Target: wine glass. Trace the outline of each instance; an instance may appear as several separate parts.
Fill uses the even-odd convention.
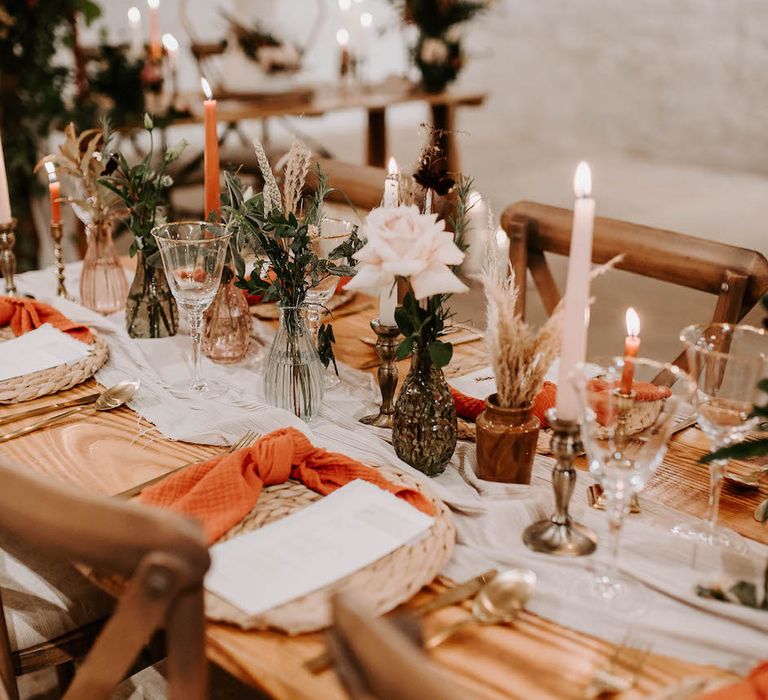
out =
[[[689,370],[698,383],[698,424],[709,439],[712,449],[716,450],[741,441],[757,424],[759,419],[752,415],[753,404],[762,402],[765,396],[757,383],[768,375],[768,331],[750,326],[713,323],[687,326],[681,333],[680,338],[685,344]],[[747,553],[746,544],[730,531],[717,525],[722,480],[728,463],[728,458],[709,462],[709,493],[707,519],[684,523],[675,526],[672,532],[713,545]]]
[[[185,221],[165,224],[154,228],[152,233],[158,245],[169,286],[179,306],[187,312],[193,345],[193,374],[191,384],[186,382],[173,386],[174,392],[186,396],[202,396],[212,398],[224,393],[225,387],[211,387],[203,377],[201,362],[201,350],[203,313],[212,303],[221,281],[224,262],[230,235],[220,225],[198,221]]]
[[[633,499],[644,487],[662,461],[675,425],[693,415],[696,387],[693,378],[676,366],[647,359],[617,357],[597,363],[597,377],[594,362],[577,367],[574,379],[584,410],[582,434],[590,471],[602,486],[608,520],[608,534],[605,557],[578,587],[579,595],[584,591],[614,612],[625,615],[641,614],[647,607],[648,597],[644,587],[620,574],[618,568],[619,537],[622,525]],[[624,393],[622,376],[626,367],[634,378],[631,391]],[[652,383],[663,375],[671,388]]]
[[[357,225],[345,220],[332,218],[324,218],[321,222],[318,235],[312,239],[311,244],[313,251],[318,258],[329,259],[333,262],[344,263],[347,261],[335,259],[333,251],[353,234],[358,229]],[[334,295],[338,286],[340,278],[334,275],[329,275],[313,282],[308,275],[309,285],[307,289],[305,301],[309,330],[316,344],[320,322],[325,310],[326,305]],[[325,388],[331,388],[339,384],[339,379],[330,366],[325,373]]]

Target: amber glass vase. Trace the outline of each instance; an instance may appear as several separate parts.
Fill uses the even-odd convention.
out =
[[[410,465],[429,476],[435,476],[443,472],[455,449],[458,435],[455,403],[442,371],[433,364],[428,353],[416,346],[411,361],[411,367],[398,396],[394,411],[392,440],[397,456]]]
[[[533,403],[517,408],[506,408],[499,406],[497,394],[493,394],[486,399],[485,409],[476,419],[477,476],[481,479],[499,482],[523,484],[529,484],[531,480],[532,467],[537,445],[540,422],[532,413]]]
[[[125,307],[128,291],[128,284],[124,269],[121,265],[115,250],[112,237],[112,222],[92,222],[85,225],[87,244],[80,281],[80,299],[82,304],[88,308],[105,315],[121,310]]]
[[[247,301],[242,291],[234,286],[235,276],[233,271],[229,266],[225,266],[222,278],[222,282],[212,303],[204,313],[205,326],[203,338],[203,351],[212,361],[220,363],[235,363],[243,359],[248,352],[252,322]]]
[[[177,306],[167,282],[167,278],[162,267],[156,267],[148,263],[143,253],[138,251],[136,258],[136,272],[128,294],[126,306],[126,328],[129,335],[134,338],[161,338],[175,335],[178,328],[178,313]]]

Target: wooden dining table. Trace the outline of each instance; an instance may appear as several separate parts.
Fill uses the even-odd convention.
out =
[[[466,697],[491,699],[510,698],[549,700],[579,697],[599,666],[604,665],[616,648],[610,642],[572,630],[525,610],[512,625],[470,626],[429,653],[460,688],[466,689]],[[89,492],[111,496],[186,463],[222,452],[221,448],[165,440],[150,423],[125,406],[117,410],[79,417],[0,445],[1,454],[45,476],[69,482]],[[241,680],[280,700],[335,700],[347,697],[333,668],[313,676],[302,663],[326,649],[322,633],[291,636],[275,631],[245,631],[227,624],[209,622],[205,631],[208,657]],[[664,461],[641,497],[641,507],[652,512],[654,507],[669,506],[689,515],[702,516],[707,504],[708,476],[706,467],[697,461],[707,450],[707,440],[697,428],[691,428],[676,435]],[[375,310],[372,299],[360,295],[347,306],[338,310],[334,326],[338,359],[354,367],[370,367],[375,357],[373,347],[360,341],[360,336],[373,336],[368,323]],[[731,678],[733,674],[712,666],[703,666],[651,653],[639,673],[635,686],[621,698],[640,698],[685,677],[696,676]],[[768,496],[764,487],[759,491],[737,491],[726,485],[720,504],[721,522],[747,538],[768,544],[768,525],[754,521],[752,514],[759,501]],[[457,345],[447,376],[461,375],[489,364],[482,341]],[[0,418],[31,407],[91,393],[98,387],[93,380],[58,395],[0,409]],[[427,633],[469,615],[467,603],[432,612],[422,620]],[[404,609],[429,599],[451,583],[441,579],[424,588]],[[733,469],[747,471],[751,465],[739,463]],[[399,364],[401,379],[408,369],[405,362]]]

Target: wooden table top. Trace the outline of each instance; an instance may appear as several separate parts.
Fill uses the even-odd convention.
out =
[[[614,647],[608,642],[573,631],[526,611],[513,626],[470,627],[430,653],[472,698],[536,698],[542,700],[578,697],[598,666],[611,656]],[[115,494],[191,460],[214,455],[222,449],[164,440],[153,427],[126,407],[114,411],[72,420],[0,445],[0,453],[43,474],[76,484],[92,493]],[[280,699],[335,700],[347,697],[332,669],[315,676],[306,671],[301,664],[324,649],[322,634],[311,634],[292,637],[276,632],[246,632],[224,624],[207,624],[207,647],[210,658],[243,680]],[[707,469],[695,461],[706,450],[706,438],[694,428],[677,435],[668,456],[641,497],[643,505],[652,510],[654,503],[661,503],[700,517],[706,508]],[[361,295],[346,308],[338,310],[334,325],[339,359],[358,368],[376,359],[372,348],[357,338],[370,334],[371,300]],[[645,665],[636,687],[621,698],[638,698],[688,675],[728,676],[727,672],[653,654]],[[768,496],[763,485],[760,492],[736,492],[726,485],[721,499],[721,521],[741,534],[768,544],[768,527],[753,520],[752,512],[760,499]],[[456,376],[488,364],[481,341],[457,346],[448,374]],[[0,409],[1,418],[37,405],[89,393],[97,389],[94,380],[59,395]],[[423,620],[427,632],[467,616],[466,604],[433,612]],[[414,601],[419,602],[443,588],[436,582],[422,591]],[[400,363],[401,378],[407,370],[407,364]]]

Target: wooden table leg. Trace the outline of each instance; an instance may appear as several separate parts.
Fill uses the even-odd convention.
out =
[[[367,153],[367,164],[371,166],[381,167],[385,167],[387,148],[386,117],[386,112],[385,108],[368,109]]]
[[[459,156],[456,144],[455,123],[455,106],[447,104],[431,104],[432,124],[433,126],[440,134],[438,141],[445,155],[448,166],[448,171],[452,173],[459,173],[460,169]]]

